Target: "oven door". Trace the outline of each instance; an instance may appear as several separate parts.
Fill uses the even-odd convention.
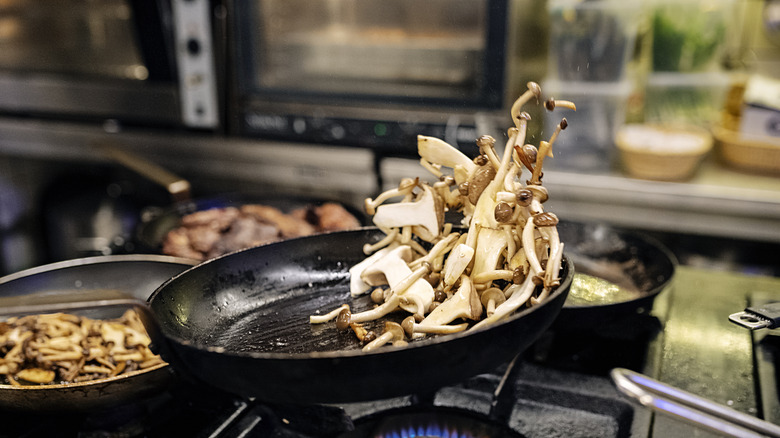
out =
[[[502,108],[505,98],[505,51],[508,3],[503,0],[293,0],[230,1],[233,61],[236,97],[234,101],[240,125],[235,128],[243,135],[273,137],[290,140],[369,146],[397,143],[404,133],[442,135],[452,113],[459,111],[465,114]],[[473,130],[465,137],[473,144]]]
[[[218,123],[216,80],[213,66],[210,4],[207,0],[186,1],[178,0],[151,2],[136,0],[2,0],[0,4],[0,97],[0,110],[3,114],[86,121],[112,119],[131,124],[215,128]]]

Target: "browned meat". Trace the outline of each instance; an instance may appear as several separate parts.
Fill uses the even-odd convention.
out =
[[[227,207],[223,208],[213,208],[188,214],[182,217],[181,222],[182,226],[189,227],[205,225],[221,230],[228,228],[231,224],[240,214],[239,208],[231,207]]]
[[[228,231],[222,235],[220,239],[213,247],[210,251],[206,251],[206,258],[210,258],[241,249],[250,247],[278,240],[281,238],[278,228],[271,224],[259,222],[256,218],[248,217],[238,217],[232,224]]]
[[[359,221],[341,205],[336,203],[324,203],[324,204],[315,208],[316,215],[319,219],[318,228],[323,231],[332,231],[359,228],[361,225]]]
[[[312,234],[317,231],[314,226],[304,220],[288,215],[273,207],[263,205],[251,204],[241,206],[241,212],[245,214],[250,215],[264,222],[272,224],[279,228],[281,236],[287,238],[302,236]]]
[[[238,250],[282,239],[308,235],[320,232],[359,227],[361,223],[337,203],[328,203],[318,207],[308,206],[287,214],[274,207],[256,204],[249,204],[239,207],[215,208],[196,212],[183,217],[180,226],[168,232],[164,240],[162,250],[163,254],[203,260]]]

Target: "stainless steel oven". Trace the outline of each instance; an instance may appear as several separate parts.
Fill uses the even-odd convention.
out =
[[[0,0],[0,115],[83,121],[110,119],[129,124],[172,126],[214,130],[220,126],[218,81],[214,58],[212,25],[214,6],[207,0],[166,0],[153,2],[137,0]]]
[[[509,0],[261,0],[228,2],[229,53],[228,65],[232,68],[229,107],[231,132],[244,137],[255,137],[371,148],[386,153],[404,152],[406,147],[413,151],[415,135],[424,134],[445,138],[455,144],[463,142],[472,145],[476,136],[476,114],[498,110],[505,105],[508,85],[507,54]]]

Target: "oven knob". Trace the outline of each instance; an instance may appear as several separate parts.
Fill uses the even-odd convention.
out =
[[[346,131],[344,127],[343,126],[338,124],[335,124],[330,127],[330,134],[334,140],[340,140],[344,139],[346,135]]]
[[[187,51],[190,55],[195,56],[197,56],[201,51],[201,45],[200,43],[197,39],[191,38],[187,41],[186,45]]]

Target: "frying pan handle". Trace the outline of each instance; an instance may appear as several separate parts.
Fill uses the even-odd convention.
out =
[[[115,144],[104,141],[94,145],[99,149],[110,159],[136,172],[142,176],[166,189],[174,202],[190,201],[191,195],[191,185],[187,180],[161,167],[154,163],[120,148]]]
[[[159,326],[153,313],[145,301],[117,290],[99,289],[101,290],[79,290],[36,293],[16,296],[8,296],[0,297],[0,316],[13,316],[41,314],[103,308],[135,308],[151,339],[158,342],[161,338]]]
[[[633,399],[643,406],[720,434],[736,437],[780,437],[780,426],[773,424],[705,399],[693,394],[667,385],[643,375],[623,368],[616,368],[611,371],[611,378],[619,391]]]

